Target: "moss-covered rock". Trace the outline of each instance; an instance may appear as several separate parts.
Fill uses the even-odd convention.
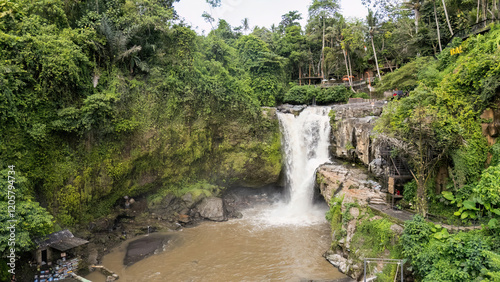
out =
[[[158,202],[169,193],[179,197],[187,193],[194,195],[217,196],[225,187],[236,186],[261,187],[278,181],[281,170],[281,141],[279,127],[275,109],[265,108],[261,115],[248,120],[248,117],[225,120],[208,120],[201,118],[187,122],[181,118],[174,118],[166,122],[152,122],[151,126],[133,134],[114,138],[106,137],[101,139],[82,142],[75,147],[60,147],[61,143],[55,143],[53,150],[58,146],[62,149],[53,155],[53,170],[41,182],[43,195],[49,207],[61,222],[68,225],[105,215],[126,195],[133,197],[144,194],[151,194],[150,200]]]

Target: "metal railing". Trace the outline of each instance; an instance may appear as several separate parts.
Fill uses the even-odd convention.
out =
[[[401,282],[403,282],[403,270],[404,260],[402,259],[392,259],[374,258],[365,258],[364,261],[364,282],[368,281],[367,280],[366,274],[367,264],[368,263],[374,262],[388,264],[398,264],[398,268],[401,267],[401,271],[400,269],[401,275]],[[396,271],[396,275],[397,277],[397,273]]]
[[[452,42],[453,38],[458,37],[462,39],[464,39],[474,34],[484,31],[488,30],[489,23],[490,24],[494,22],[498,22],[498,20],[496,19],[488,19],[483,21],[482,21],[475,24],[467,27],[463,29],[457,30],[451,37],[445,45],[446,46]]]
[[[338,83],[330,83],[328,82],[323,84],[317,85],[320,87],[327,87],[338,86],[340,85],[348,87],[350,86],[348,81],[344,81],[346,82]],[[356,87],[360,86],[368,84],[367,83],[367,81],[373,82],[375,79],[376,78],[372,77],[369,79],[353,82],[351,86]]]

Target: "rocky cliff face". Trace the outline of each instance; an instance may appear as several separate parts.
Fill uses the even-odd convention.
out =
[[[342,272],[361,282],[363,271],[363,259],[369,257],[390,258],[403,228],[394,222],[375,214],[369,207],[369,204],[384,204],[387,194],[381,191],[378,183],[370,177],[366,168],[339,164],[322,165],[317,172],[317,184],[321,193],[330,206],[329,216],[332,228],[332,247],[323,256]],[[367,273],[369,277],[382,270],[385,265],[372,265]]]
[[[381,115],[385,102],[381,102],[348,104],[336,106],[332,109],[331,118],[332,131],[331,146],[331,153],[334,158],[346,159],[359,162],[367,166],[372,162],[379,158],[379,148],[372,143],[372,132],[376,119]],[[376,171],[378,166],[383,165],[381,161],[377,160],[374,169]]]
[[[492,108],[485,110],[481,116],[481,118],[487,121],[482,124],[482,132],[484,136],[486,136],[489,145],[494,145],[497,141],[497,139],[500,134],[500,102],[497,103],[497,108],[493,109]]]
[[[332,248],[325,253],[325,258],[342,272],[358,280],[362,278],[363,272],[363,258],[372,257],[389,258],[403,229],[394,222],[375,214],[370,208],[369,204],[382,204],[386,202],[387,194],[381,191],[381,187],[373,176],[381,176],[386,166],[380,156],[380,150],[377,144],[373,142],[373,129],[376,121],[382,112],[385,102],[360,103],[335,106],[330,114],[332,127],[331,142],[331,154],[333,159],[339,159],[350,160],[349,164],[335,164],[322,165],[317,171],[317,183],[320,193],[330,205],[330,210],[329,214],[332,227]],[[372,265],[368,273],[370,276],[383,269],[384,265]],[[388,242],[385,238],[391,238]]]
[[[317,181],[321,195],[324,197],[327,202],[331,201],[332,197],[337,196],[344,196],[345,203],[350,203],[357,202],[362,205],[365,205],[369,203],[385,201],[385,193],[380,192],[380,185],[372,178],[368,174],[366,168],[356,167],[352,167],[348,165],[334,164],[330,164],[326,165],[322,165],[317,171]]]

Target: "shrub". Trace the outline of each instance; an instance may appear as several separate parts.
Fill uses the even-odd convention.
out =
[[[341,85],[327,88],[320,88],[313,86],[305,85],[307,86],[293,86],[285,95],[283,102],[287,103],[296,104],[311,104],[314,99],[316,103],[321,105],[333,103],[344,103],[348,101],[349,95],[348,89]]]
[[[314,88],[314,86],[294,86],[286,93],[284,97],[283,102],[287,103],[296,104],[310,104],[312,101],[312,97],[308,96],[313,93],[313,90],[310,90],[310,88]]]
[[[352,98],[359,98],[368,99],[370,98],[368,94],[364,92],[359,92],[361,93],[357,93],[352,96]]]
[[[343,103],[348,101],[349,95],[347,88],[341,85],[338,86],[330,87],[322,90],[316,98],[316,102],[319,104],[338,103]]]
[[[419,281],[474,281],[481,278],[481,271],[489,266],[488,259],[484,251],[489,251],[491,248],[491,238],[480,232],[471,231],[454,234],[449,234],[447,230],[438,225],[426,222],[422,216],[417,215],[412,220],[405,222],[405,229],[401,238],[402,242],[404,256],[409,259],[413,269]]]

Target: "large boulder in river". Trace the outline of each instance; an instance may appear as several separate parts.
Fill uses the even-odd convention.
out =
[[[155,235],[152,235],[140,238],[129,243],[127,247],[126,254],[123,261],[123,265],[129,266],[139,261],[156,253],[162,252],[164,247],[173,236],[171,235],[166,235],[159,234]]]
[[[227,218],[224,213],[223,200],[220,198],[214,197],[211,197],[203,199],[201,203],[197,205],[197,209],[202,217],[213,221],[223,221],[227,220]]]

